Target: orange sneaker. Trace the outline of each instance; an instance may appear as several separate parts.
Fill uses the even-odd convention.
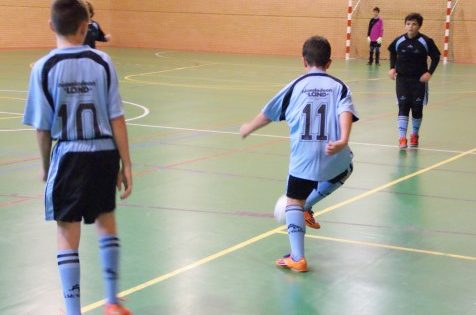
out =
[[[305,222],[308,227],[316,229],[320,229],[320,225],[318,221],[315,220],[314,213],[311,209],[304,211],[304,216]]]
[[[406,137],[400,137],[399,140],[399,148],[402,149],[408,148],[407,147],[407,141]]]
[[[307,272],[307,262],[305,258],[304,257],[300,260],[296,262],[292,259],[290,253],[282,258],[276,260],[276,265],[280,267],[287,268],[297,272]]]
[[[104,315],[133,315],[133,313],[123,306],[119,304],[106,304],[104,311]]]
[[[410,147],[417,147],[419,144],[419,136],[416,134],[411,134],[410,139]]]

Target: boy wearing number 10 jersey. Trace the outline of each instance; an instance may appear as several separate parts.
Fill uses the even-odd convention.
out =
[[[307,264],[304,254],[304,243],[305,225],[314,228],[320,228],[312,213],[311,207],[316,203],[340,187],[352,173],[352,153],[348,145],[352,122],[358,120],[349,89],[342,81],[325,73],[331,63],[331,47],[326,38],[315,36],[310,38],[304,43],[302,53],[303,63],[307,73],[293,81],[275,95],[255,118],[241,126],[240,133],[243,138],[272,121],[286,121],[290,130],[291,149],[287,187],[286,221],[291,248],[291,253],[275,261],[278,266],[298,271],[307,271]]]
[[[58,247],[57,260],[67,315],[81,315],[80,298],[80,279],[79,248],[81,221],[87,224],[96,223],[98,234],[106,301],[105,314],[127,315],[132,313],[120,304],[117,297],[118,285],[119,239],[117,235],[114,212],[115,206],[115,188],[125,186],[120,198],[127,198],[132,190],[132,178],[126,127],[116,72],[109,55],[82,45],[88,28],[89,14],[84,2],[80,0],[55,0],[52,5],[50,25],[56,36],[57,48],[36,62],[32,70],[23,123],[32,126],[36,129],[42,161],[43,179],[46,183],[45,196],[46,220],[56,220]],[[52,140],[57,141],[52,151]]]

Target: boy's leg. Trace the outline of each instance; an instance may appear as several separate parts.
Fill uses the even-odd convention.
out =
[[[119,238],[117,237],[116,224],[114,212],[107,212],[109,213],[104,213],[98,216],[96,220],[96,225],[99,237],[99,244],[100,256],[103,270],[103,274],[105,291],[105,297],[108,304],[118,304],[117,296],[118,288],[117,283],[118,279],[119,257],[120,244],[119,243]]]
[[[380,61],[379,63],[380,57],[380,44],[378,44],[375,48],[375,61],[376,65],[380,65]]]
[[[412,92],[408,80],[397,77],[396,82],[396,90],[397,98],[399,109],[398,118],[399,140],[399,147],[402,149],[407,147],[407,141],[406,137],[408,126],[410,110],[411,94]]]
[[[412,132],[410,138],[410,147],[417,147],[419,144],[419,131],[421,126],[423,113],[423,105],[419,104],[421,105],[413,105],[412,108]]]
[[[62,285],[66,311],[66,315],[81,315],[80,296],[80,265],[78,247],[79,249],[80,233],[80,222],[65,222],[57,221],[57,233],[58,249],[57,258],[58,268]]]
[[[117,297],[118,289],[119,257],[120,244],[117,235],[115,216],[114,212],[107,212],[99,215],[96,219],[96,224],[99,237],[99,241],[100,253],[103,270],[106,303],[104,315],[132,315],[132,312],[120,304]]]
[[[372,65],[373,61],[374,46],[372,42],[370,43],[369,52],[369,59],[367,64],[370,65]]]
[[[306,200],[304,206],[305,213],[306,225],[312,228],[320,228],[320,224],[314,219],[312,210],[311,210],[314,205],[329,195],[342,186],[352,173],[353,169],[353,165],[351,164],[348,169],[334,178],[328,181],[319,182],[316,189],[313,190]]]
[[[417,147],[419,143],[419,131],[421,126],[423,115],[423,107],[427,101],[427,84],[425,83],[417,82],[415,87],[413,96],[411,109],[412,115],[412,133],[410,139],[410,147]]]
[[[286,222],[288,230],[288,234],[291,248],[291,257],[294,261],[298,261],[304,258],[304,241],[305,229],[304,212],[304,208],[303,210],[305,200],[301,200],[290,198],[288,197],[286,209]]]
[[[304,206],[305,200],[311,192],[316,186],[318,182],[299,178],[289,175],[287,183],[287,190],[286,194],[287,198],[286,215],[286,222],[288,229],[288,233],[291,249],[291,253],[276,261],[276,265],[301,272],[307,271],[307,263],[304,254],[304,237],[305,233]]]

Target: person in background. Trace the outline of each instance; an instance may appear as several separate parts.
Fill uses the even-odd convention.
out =
[[[427,104],[428,100],[428,83],[437,67],[439,62],[441,53],[431,38],[419,32],[423,22],[423,17],[418,13],[411,13],[405,17],[405,27],[406,33],[397,37],[388,47],[390,54],[390,69],[388,74],[391,79],[396,81],[396,92],[399,109],[398,115],[399,145],[400,149],[407,149],[407,140],[406,136],[409,122],[410,109],[412,114],[412,132],[410,136],[410,147],[417,147],[419,144],[419,132],[423,116],[423,106]],[[428,68],[428,57],[430,57],[431,63]]]
[[[88,45],[95,50],[96,46],[96,41],[104,42],[108,42],[111,38],[111,34],[105,34],[101,28],[99,24],[99,23],[92,19],[94,15],[94,9],[91,3],[87,1],[86,2],[86,3],[89,13],[90,20],[88,26],[88,30],[84,41],[84,45]]]
[[[378,67],[380,64],[380,49],[382,41],[383,31],[383,20],[379,17],[380,9],[376,6],[373,10],[373,18],[371,18],[369,23],[367,37],[370,47],[369,52],[369,56],[368,65],[372,65],[374,60],[374,50],[375,52],[375,63]]]

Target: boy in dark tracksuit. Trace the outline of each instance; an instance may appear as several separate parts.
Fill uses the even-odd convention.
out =
[[[88,30],[86,36],[84,40],[84,45],[89,45],[91,48],[96,49],[96,41],[104,42],[108,42],[111,38],[111,35],[107,34],[105,34],[103,30],[101,28],[98,22],[97,22],[92,19],[94,15],[94,9],[91,3],[87,1],[86,0],[86,4],[89,12],[90,20],[88,27]]]
[[[390,70],[388,74],[391,79],[396,80],[396,91],[399,109],[398,117],[399,139],[399,146],[401,150],[407,148],[407,140],[406,135],[408,126],[410,109],[412,113],[412,132],[410,138],[410,147],[417,147],[419,143],[419,130],[421,125],[423,113],[423,106],[427,104],[428,98],[428,83],[437,67],[440,57],[440,52],[432,39],[419,32],[423,22],[423,17],[417,13],[411,13],[405,19],[405,28],[407,33],[398,37],[392,42],[388,48],[390,55]],[[427,57],[431,58],[431,63],[428,69]]]

